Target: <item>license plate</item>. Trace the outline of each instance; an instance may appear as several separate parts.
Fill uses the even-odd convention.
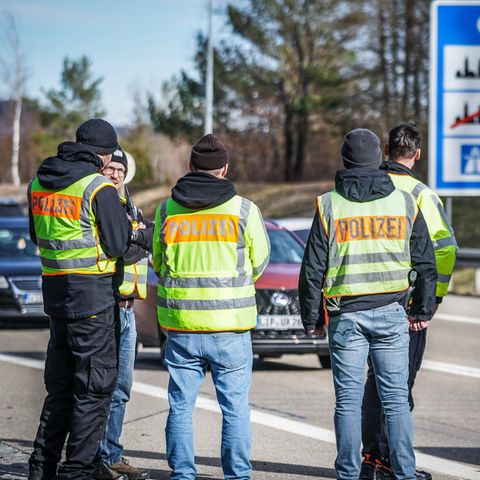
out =
[[[43,298],[42,293],[28,293],[24,295],[24,304],[39,304],[43,303]]]
[[[302,329],[303,326],[300,315],[258,315],[256,329],[275,329],[279,330],[298,329]]]

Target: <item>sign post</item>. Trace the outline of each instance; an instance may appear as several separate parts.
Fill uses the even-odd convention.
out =
[[[429,166],[429,184],[438,194],[449,197],[454,196],[480,196],[480,0],[436,0],[431,5],[430,56]]]

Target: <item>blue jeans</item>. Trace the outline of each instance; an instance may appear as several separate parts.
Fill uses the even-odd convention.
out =
[[[97,455],[103,463],[110,465],[115,464],[123,455],[123,446],[120,442],[125,413],[126,404],[129,400],[132,386],[135,356],[136,333],[135,314],[134,308],[120,308],[120,327],[119,358],[117,382],[112,397],[109,414],[103,437],[100,443]]]
[[[193,429],[192,415],[198,391],[204,379],[208,364],[210,366],[217,397],[223,416],[221,450],[221,461],[225,479],[235,479],[244,480],[251,479],[251,465],[250,461],[251,443],[250,413],[248,399],[252,376],[252,352],[250,332],[238,333],[229,332],[221,333],[190,333],[168,332],[165,354],[165,363],[170,376],[168,391],[170,408],[166,428],[167,454],[168,463],[173,472],[170,478],[174,480],[192,480],[196,478],[196,470],[194,462]]]
[[[397,480],[415,480],[415,460],[413,448],[413,429],[408,397],[409,335],[405,312],[402,306],[397,303],[368,310],[341,314],[330,318],[329,331],[329,341],[336,400],[334,419],[338,454],[335,463],[338,480],[358,480],[361,466],[360,450],[361,446],[361,408],[365,379],[365,369],[369,353],[373,365],[378,390],[385,416],[386,428],[391,450],[391,464]]]

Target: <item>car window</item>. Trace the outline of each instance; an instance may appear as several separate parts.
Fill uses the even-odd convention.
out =
[[[19,204],[11,203],[13,204],[7,203],[1,203],[0,201],[0,217],[15,217],[24,216],[24,213],[22,208]]]
[[[306,243],[308,239],[310,233],[310,229],[305,229],[301,230],[294,230],[294,233],[298,236]]]
[[[268,230],[268,233],[271,245],[270,263],[275,264],[300,264],[302,261],[304,250],[302,245],[290,234],[284,230]]]
[[[30,240],[28,228],[16,227],[0,227],[0,258],[5,259],[22,259],[26,260],[31,259],[39,255],[38,249],[34,243]]]

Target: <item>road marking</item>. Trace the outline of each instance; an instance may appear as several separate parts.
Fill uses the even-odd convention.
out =
[[[3,361],[22,366],[44,370],[45,362],[46,361],[42,360],[31,359],[19,356],[13,355],[4,354],[0,354],[0,360]]]
[[[448,363],[429,360],[423,360],[421,369],[424,369],[441,372],[471,377],[476,378],[480,378],[480,369],[472,367]]]
[[[335,435],[333,431],[266,413],[255,409],[251,409],[251,421],[256,424],[314,439],[335,445]],[[462,478],[468,480],[480,480],[480,472],[469,466],[464,464],[421,453],[416,451],[415,453],[418,466],[436,472],[451,476],[453,478]],[[132,388],[134,392],[168,401],[168,393],[167,389],[142,382],[134,382]],[[44,366],[44,361],[29,359],[19,356],[0,354],[0,361],[42,370]],[[211,399],[201,396],[197,396],[196,408],[220,414],[221,411],[216,400]]]
[[[432,321],[433,323],[437,320],[454,322],[471,324],[480,325],[480,319],[478,318],[467,316],[456,315],[445,313],[437,313],[434,317]]]

